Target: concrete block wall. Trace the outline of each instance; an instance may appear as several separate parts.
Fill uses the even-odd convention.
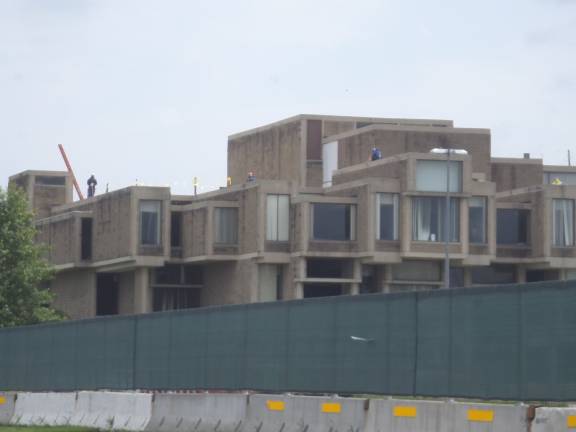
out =
[[[557,432],[576,428],[576,408],[536,408],[534,420],[530,418],[531,409],[525,405],[471,403],[384,398],[380,399],[346,398],[339,397],[235,393],[168,393],[110,392],[103,391],[70,393],[0,393],[0,424],[27,425],[78,426],[111,430],[162,432],[166,431],[227,432],[460,432]]]

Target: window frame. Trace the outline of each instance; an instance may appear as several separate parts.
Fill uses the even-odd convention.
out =
[[[387,241],[397,241],[399,238],[399,214],[400,198],[398,193],[384,192],[379,192],[375,194],[375,232],[376,240]],[[392,198],[393,216],[393,230],[391,239],[383,238],[382,237],[381,227],[382,215],[381,209],[382,205],[382,199],[384,196],[388,196]]]
[[[156,200],[144,199],[139,201],[139,244],[144,247],[157,247],[162,245],[162,213],[163,205],[162,200]],[[157,215],[156,228],[156,240],[154,243],[144,242],[144,231],[143,213],[153,213],[149,211],[144,211],[143,206],[147,204],[156,204],[159,206],[154,213]]]
[[[310,240],[315,241],[332,241],[336,242],[349,241],[356,241],[357,235],[357,230],[356,226],[357,222],[357,204],[347,203],[323,202],[311,202],[310,217],[311,225],[310,234]],[[345,239],[329,239],[316,237],[315,229],[316,205],[328,205],[345,206],[349,208],[349,238]]]
[[[488,201],[486,196],[472,196],[468,201],[468,239],[470,244],[479,245],[486,245],[488,241],[487,239],[488,227]],[[482,240],[478,242],[472,239],[472,234],[471,227],[472,229],[471,212],[471,208],[478,208],[481,206],[473,205],[473,200],[481,200],[482,204],[481,208],[483,209],[482,216],[482,220],[483,224],[482,229]]]
[[[213,230],[214,240],[214,244],[223,245],[235,246],[239,244],[239,207],[218,207],[214,207],[213,218],[214,226]],[[218,215],[222,211],[226,211],[235,213],[235,222],[233,230],[233,238],[232,242],[226,241],[221,241],[219,233],[220,233],[221,219]]]
[[[444,159],[440,160],[436,159],[416,159],[415,176],[414,182],[415,190],[419,192],[446,192],[447,173],[446,169],[447,161]],[[463,161],[459,160],[450,160],[450,182],[449,193],[461,193],[463,186]],[[430,187],[430,185],[434,185],[437,181],[432,181],[423,174],[423,168],[427,168],[429,172],[432,165],[436,166],[441,170],[439,182],[440,187]],[[456,175],[457,177],[457,182],[455,188],[453,182]]]
[[[418,195],[412,197],[411,201],[412,241],[416,242],[433,243],[441,243],[445,242],[444,224],[443,217],[438,229],[442,235],[434,240],[419,239],[416,235],[417,234],[415,225],[416,215],[415,216],[416,208],[416,200],[438,200],[439,204],[436,208],[440,209],[438,216],[439,219],[441,217],[440,212],[445,212],[445,196],[433,195]],[[452,210],[455,209],[456,214],[454,220],[450,217],[448,240],[449,243],[457,244],[461,242],[461,214],[460,207],[462,198],[450,196],[450,211],[452,216]],[[454,228],[454,238],[451,237],[453,226]],[[431,237],[432,233],[431,231],[429,237]]]
[[[266,241],[281,242],[288,242],[290,239],[290,194],[266,194],[266,224],[265,228],[266,232]],[[281,215],[281,209],[280,202],[285,199],[286,201],[285,227],[282,230]],[[270,222],[271,220],[275,220],[275,232],[271,229]],[[276,214],[271,215],[271,210]]]
[[[573,199],[565,198],[552,198],[552,212],[551,216],[552,236],[551,242],[553,247],[558,248],[567,248],[574,247],[575,243],[575,236],[574,232],[575,224],[575,203]],[[569,242],[565,244],[560,244],[556,243],[556,221],[556,209],[555,205],[560,202],[567,202],[570,204],[571,218],[571,238]]]

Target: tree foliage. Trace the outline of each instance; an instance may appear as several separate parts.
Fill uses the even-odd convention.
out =
[[[52,292],[40,286],[51,279],[53,273],[48,263],[43,257],[44,249],[35,243],[36,228],[33,223],[33,216],[28,208],[25,194],[19,189],[10,187],[7,193],[0,188],[0,327],[6,327],[31,324],[61,319],[62,315],[51,308]]]

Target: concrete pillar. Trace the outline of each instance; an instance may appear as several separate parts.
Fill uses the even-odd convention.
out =
[[[410,251],[410,247],[412,235],[411,231],[412,231],[411,203],[411,197],[404,195],[401,197],[400,208],[400,217],[399,224],[400,234],[401,252],[405,253]]]
[[[522,266],[518,265],[517,267],[516,276],[517,274],[516,281],[518,283],[526,283],[526,268]]]
[[[306,278],[307,271],[306,262],[306,257],[300,257],[296,259],[295,268],[295,279],[298,280],[294,285],[294,299],[304,299],[304,291],[303,282],[300,281]]]
[[[152,290],[150,284],[149,269],[145,267],[139,267],[134,272],[134,314],[147,313],[152,311]]]
[[[468,267],[463,267],[464,281],[464,287],[468,287],[472,286],[472,280],[471,269]]]
[[[352,261],[352,277],[357,280],[362,280],[362,263],[357,259]],[[360,282],[355,282],[350,285],[350,295],[358,295],[360,292]]]

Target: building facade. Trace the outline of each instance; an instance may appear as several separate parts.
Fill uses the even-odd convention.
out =
[[[457,287],[576,278],[576,250],[574,230],[576,190],[576,167],[545,166],[540,158],[491,158],[491,137],[489,129],[456,128],[451,121],[301,115],[228,137],[228,174],[232,184],[220,190],[195,196],[172,195],[169,188],[133,186],[72,203],[72,182],[67,172],[27,171],[11,177],[9,182],[25,190],[37,218],[38,241],[47,245],[47,257],[58,273],[50,285],[56,296],[55,306],[74,319],[101,315],[128,314],[213,305],[271,301],[326,296],[442,288],[445,239],[449,240],[451,287]],[[449,166],[445,154],[433,153],[433,149],[465,150],[452,155]],[[448,216],[446,212],[447,166],[450,171]],[[369,160],[374,146],[382,152],[381,160]],[[247,180],[248,172],[254,172],[255,179]]]

